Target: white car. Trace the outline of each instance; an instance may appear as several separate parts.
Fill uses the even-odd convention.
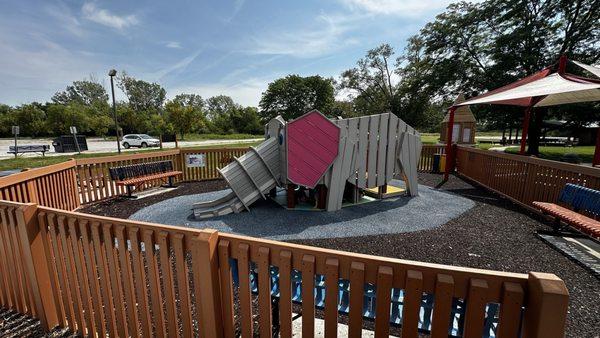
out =
[[[128,134],[123,136],[122,144],[125,149],[132,147],[138,147],[142,148],[159,146],[160,144],[159,139],[150,136],[146,134]]]

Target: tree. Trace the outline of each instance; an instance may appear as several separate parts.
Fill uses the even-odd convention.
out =
[[[597,24],[600,19],[600,1],[590,0],[560,1],[551,0],[533,1],[509,0],[489,0],[478,4],[462,2],[450,5],[446,11],[424,27],[419,34],[410,39],[406,54],[405,65],[400,73],[402,77],[401,85],[419,94],[416,103],[423,95],[443,101],[456,96],[459,91],[464,91],[471,96],[504,85],[531,74],[555,62],[562,53],[583,62],[594,63],[600,59],[600,30]],[[549,109],[536,109],[530,123],[529,153],[537,154],[538,150],[541,122],[548,117],[562,118],[565,107]],[[508,125],[514,123],[516,114],[506,114],[506,106],[494,106],[474,111],[478,118],[496,125]],[[594,110],[593,106],[587,105],[587,109]],[[596,119],[597,114],[588,114]]]
[[[10,110],[7,120],[12,125],[16,125],[20,126],[20,135],[34,137],[46,134],[47,131],[45,122],[46,116],[41,104],[35,102],[30,104],[25,104]]]
[[[279,115],[288,120],[296,118],[311,110],[316,109],[327,115],[331,115],[333,106],[335,101],[334,94],[333,80],[324,78],[318,75],[306,77],[302,77],[298,75],[289,75],[284,78],[280,78],[269,84],[267,89],[262,95],[259,114],[263,121],[265,122]]]
[[[357,101],[357,109],[364,115],[376,114],[396,110],[394,97],[397,95],[397,87],[392,78],[394,73],[393,64],[394,50],[389,44],[383,44],[378,47],[368,51],[365,57],[359,60],[356,67],[346,70],[341,74],[338,89],[342,90],[349,91],[349,96]]]
[[[249,107],[241,108],[242,107],[232,110],[230,116],[230,120],[231,126],[235,131],[239,133],[252,134],[259,134],[264,130],[259,117],[257,108],[253,107]]]
[[[57,93],[52,97],[52,103],[66,105],[75,102],[88,106],[97,105],[108,105],[108,100],[109,98],[104,87],[94,79],[92,78],[88,80],[74,81],[72,85],[67,86],[65,90]]]
[[[173,127],[176,132],[180,133],[182,139],[184,139],[184,135],[198,128],[198,126],[203,125],[202,111],[197,109],[191,105],[184,105],[174,100],[168,102],[165,107],[166,119]]]
[[[3,104],[0,104],[0,135],[4,136],[8,136],[11,135],[11,128],[10,119],[11,107],[7,105]]]
[[[159,112],[164,102],[166,95],[166,90],[156,83],[151,83],[131,77],[124,70],[118,78],[118,86],[126,95],[131,106],[134,111],[150,114]]]
[[[210,121],[214,121],[215,118],[228,114],[234,109],[238,108],[238,106],[231,97],[224,95],[215,96],[210,98],[206,101],[207,117]]]

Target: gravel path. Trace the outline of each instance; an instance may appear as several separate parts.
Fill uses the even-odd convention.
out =
[[[213,218],[209,220],[197,221],[191,217],[191,205],[196,202],[213,200],[226,194],[230,190],[224,190],[200,194],[175,197],[146,207],[131,215],[129,219],[172,225],[183,225],[196,228],[211,228],[221,231],[277,240],[309,239],[365,236],[402,233],[434,228],[447,222],[473,207],[473,201],[422,185],[418,197],[398,197],[346,207],[336,212],[306,211],[289,211],[270,200],[262,200],[250,206],[250,211]],[[404,185],[400,180],[391,183],[398,186]],[[422,210],[429,210],[425,214]]]

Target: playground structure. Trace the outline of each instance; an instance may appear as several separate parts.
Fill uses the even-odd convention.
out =
[[[271,120],[266,126],[265,141],[241,156],[233,159],[231,163],[218,171],[233,191],[217,200],[193,204],[194,216],[199,219],[240,212],[262,197],[275,196],[277,187],[285,188],[287,193],[287,208],[296,207],[298,192],[308,191],[309,196],[314,196],[317,208],[333,211],[341,209],[344,199],[356,204],[367,189],[378,191],[379,197],[387,193],[387,183],[394,178],[400,178],[405,181],[408,194],[415,197],[418,193],[417,168],[422,146],[419,133],[393,114],[389,113],[348,119],[328,119],[318,111],[314,110],[288,123],[279,116]]]

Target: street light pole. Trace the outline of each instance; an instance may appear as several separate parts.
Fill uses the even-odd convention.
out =
[[[112,96],[113,113],[115,125],[117,144],[118,151],[119,155],[121,153],[121,149],[119,137],[119,131],[117,115],[116,110],[115,94],[114,89],[114,85],[113,78],[116,74],[116,70],[115,69],[111,69],[108,74],[110,77]]]

